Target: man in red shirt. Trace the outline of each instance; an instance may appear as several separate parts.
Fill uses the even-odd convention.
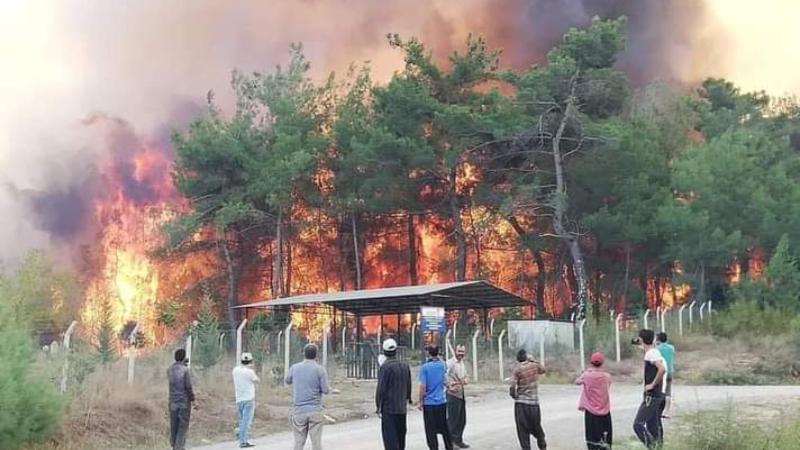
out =
[[[588,450],[610,449],[612,444],[612,423],[610,411],[610,396],[611,376],[602,368],[604,361],[604,355],[600,352],[595,352],[590,357],[591,366],[578,377],[576,384],[582,386],[581,394],[578,409],[585,412],[585,437]]]

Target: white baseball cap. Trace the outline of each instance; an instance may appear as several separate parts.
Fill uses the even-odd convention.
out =
[[[384,341],[382,346],[384,351],[386,351],[391,352],[396,350],[397,348],[397,344],[395,340],[390,338]]]
[[[253,357],[251,353],[247,352],[241,354],[241,361],[244,362],[251,362],[253,361]]]

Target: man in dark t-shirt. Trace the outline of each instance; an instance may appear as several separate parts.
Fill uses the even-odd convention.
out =
[[[381,430],[385,450],[405,450],[406,446],[407,420],[407,405],[411,403],[411,375],[409,365],[405,362],[397,359],[397,342],[391,338],[384,341],[383,349],[386,360],[379,369],[375,399],[377,412],[381,418]]]
[[[664,359],[654,344],[655,336],[654,330],[644,329],[639,331],[639,345],[644,353],[644,397],[634,421],[633,428],[638,439],[648,448],[655,448],[663,438],[660,413],[664,398],[666,366]]]

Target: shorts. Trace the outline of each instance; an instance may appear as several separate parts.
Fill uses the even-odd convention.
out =
[[[671,376],[667,376],[666,383],[666,388],[664,394],[667,397],[671,397],[672,383],[672,378]]]

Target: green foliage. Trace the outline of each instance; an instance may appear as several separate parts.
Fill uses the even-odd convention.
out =
[[[9,305],[12,310],[30,320],[38,328],[46,328],[65,329],[71,321],[77,319],[82,299],[81,290],[74,275],[68,272],[60,270],[53,263],[43,252],[36,250],[28,253],[11,274],[0,274],[0,285],[5,297],[2,301]]]
[[[63,402],[52,384],[34,371],[34,361],[36,349],[31,338],[30,325],[25,318],[14,313],[13,306],[7,303],[8,295],[7,284],[0,288],[0,362],[0,405],[0,448],[11,450],[17,449],[28,443],[46,440],[59,424],[63,414]]]
[[[193,350],[192,354],[193,362],[201,368],[207,369],[214,366],[223,357],[223,351],[219,345],[220,330],[217,318],[214,312],[214,302],[210,295],[205,295],[201,305],[196,324],[193,330]],[[228,339],[234,339],[236,338],[228,335]]]
[[[758,415],[742,414],[740,410],[729,404],[725,409],[719,412],[711,412],[707,411],[691,414],[681,421],[681,425],[676,436],[665,440],[665,450],[717,450],[740,449],[787,450],[796,448],[800,433],[800,424],[792,414],[781,415],[787,420],[771,420],[762,422]]]
[[[117,354],[115,344],[115,333],[113,321],[113,310],[109,298],[105,297],[98,305],[98,323],[95,332],[95,349],[97,353],[97,358],[100,363],[107,364],[116,359]]]
[[[713,316],[712,325],[712,330],[716,335],[724,337],[768,335],[779,335],[789,331],[793,314],[785,310],[761,306],[755,302],[743,300],[739,300],[732,303],[727,310],[721,311]]]

